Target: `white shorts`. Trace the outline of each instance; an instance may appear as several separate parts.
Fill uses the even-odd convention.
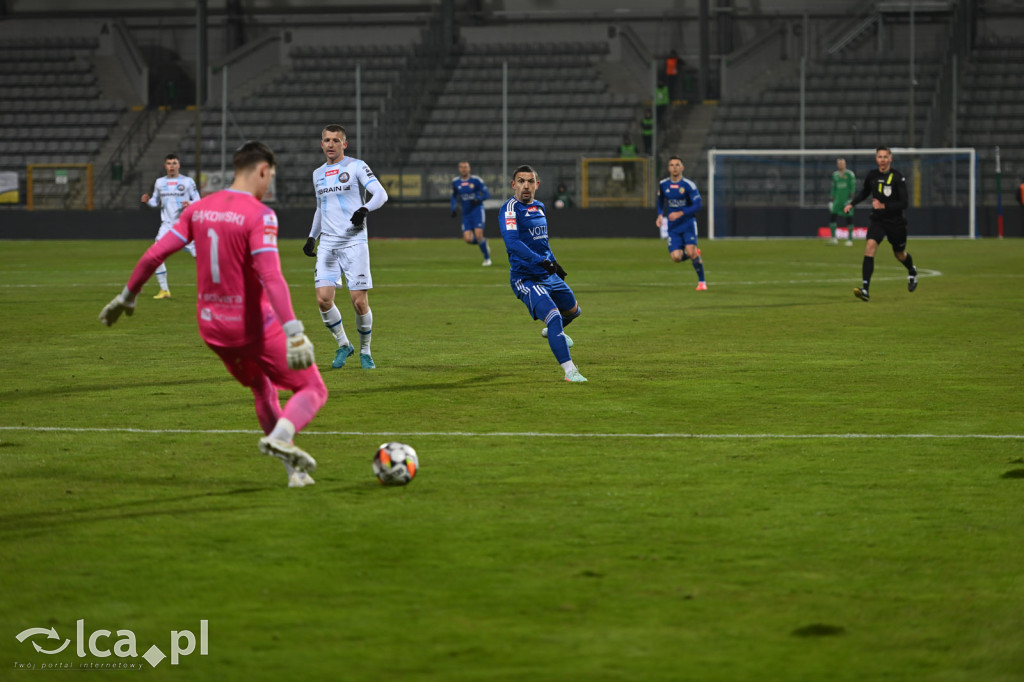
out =
[[[155,242],[160,240],[175,224],[162,223],[155,240]],[[190,242],[184,247],[194,259],[196,257],[195,242]]]
[[[159,241],[173,226],[173,223],[161,223],[161,225],[156,236],[155,241]]]
[[[316,288],[332,286],[339,288],[343,285],[343,275],[350,291],[372,289],[368,244],[364,242],[345,246],[330,247],[321,241],[317,250],[317,260],[314,277],[314,283]]]

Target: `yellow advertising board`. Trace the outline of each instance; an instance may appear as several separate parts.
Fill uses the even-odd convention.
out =
[[[378,177],[383,185],[389,196],[407,198],[423,198],[423,179],[421,174],[415,173],[413,174],[380,174]]]

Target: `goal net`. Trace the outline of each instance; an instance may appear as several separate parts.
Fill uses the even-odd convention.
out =
[[[65,210],[72,209],[93,210],[93,164],[32,164],[27,166],[26,180],[27,210],[50,209]]]
[[[837,167],[837,158],[845,158],[847,168],[856,176],[856,190],[860,191],[867,173],[876,168],[874,149],[832,149],[810,150],[780,149],[711,149],[708,153],[708,183],[705,192],[709,238],[738,237],[816,237],[829,222],[829,199],[833,173]],[[974,148],[892,148],[893,166],[906,177],[909,202],[908,216],[910,235],[976,237],[977,157]],[[868,198],[858,204],[854,212],[854,228],[868,227],[871,206]],[[840,216],[838,225],[845,228],[846,220]]]

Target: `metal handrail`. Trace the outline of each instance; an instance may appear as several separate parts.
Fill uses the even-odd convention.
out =
[[[399,94],[382,113],[384,127],[383,136],[391,143],[383,156],[388,164],[399,165],[407,152],[407,140],[417,134],[417,128],[423,124],[422,115],[430,105],[441,80],[445,79],[453,54],[443,38],[442,24],[445,19],[441,12],[434,12],[423,31],[423,40],[413,48],[408,68],[403,70],[396,88]]]
[[[880,20],[880,14],[875,10],[851,29],[827,49],[827,54],[832,55],[836,54],[857,38],[873,24]]]
[[[96,177],[101,178],[109,178],[115,162],[121,162],[123,167],[122,184],[127,176],[134,170],[138,154],[134,154],[129,165],[124,164],[123,159],[127,150],[134,144],[136,150],[140,152],[147,147],[154,133],[160,127],[167,113],[161,109],[153,108],[146,108],[130,127],[115,150],[109,155],[108,160]],[[114,199],[118,191],[118,185],[113,185],[103,204],[104,206]],[[144,138],[141,142],[135,138],[145,129]]]

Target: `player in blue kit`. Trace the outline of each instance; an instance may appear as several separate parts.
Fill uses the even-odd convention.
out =
[[[509,257],[511,286],[515,294],[527,307],[533,318],[543,320],[546,326],[542,331],[552,351],[565,373],[565,381],[577,383],[586,381],[572,360],[569,350],[572,340],[564,334],[564,327],[582,313],[572,291],[564,281],[568,273],[557,263],[548,243],[548,229],[544,205],[534,199],[540,183],[536,172],[527,164],[514,170],[511,184],[514,196],[504,204],[499,224]]]
[[[669,177],[662,179],[659,184],[658,195],[658,210],[657,223],[660,228],[667,219],[668,249],[672,260],[677,263],[690,259],[698,277],[697,291],[707,290],[704,268],[700,250],[697,246],[697,231],[696,214],[702,209],[702,200],[696,185],[693,181],[683,176],[684,165],[679,157],[674,156],[669,159],[668,165]]]
[[[336,290],[346,280],[355,314],[355,321],[361,344],[360,359],[362,369],[375,369],[370,349],[373,317],[368,301],[367,291],[372,288],[366,221],[367,213],[384,205],[388,198],[386,191],[367,164],[357,158],[346,157],[347,135],[343,126],[332,124],[325,127],[321,134],[321,146],[327,161],[313,172],[313,183],[317,198],[317,205],[310,233],[302,250],[306,255],[317,259],[314,277],[318,304],[324,324],[335,337],[338,345],[331,367],[339,370],[355,351],[344,330],[341,314],[334,302]],[[373,194],[364,204],[363,190]]]
[[[458,165],[459,175],[452,180],[451,212],[453,219],[457,214],[457,205],[461,204],[463,239],[468,244],[478,244],[484,258],[482,265],[486,267],[492,265],[488,243],[484,235],[485,217],[483,201],[490,198],[489,190],[481,178],[470,173],[471,168],[468,161],[460,161]]]

